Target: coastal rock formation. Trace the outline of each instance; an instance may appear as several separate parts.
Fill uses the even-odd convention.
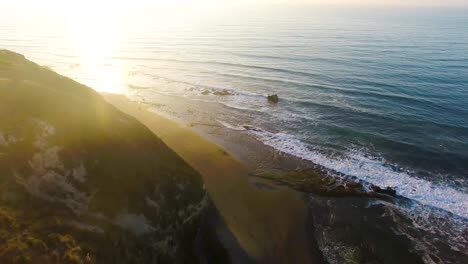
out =
[[[201,252],[196,252],[197,243],[204,243],[203,239],[212,235],[200,234],[204,210],[210,202],[204,190],[200,175],[186,163],[143,125],[105,102],[99,94],[87,87],[28,61],[21,55],[1,49],[0,59],[0,263],[7,263],[132,263],[197,263],[199,255],[208,255]],[[210,241],[220,253],[215,255],[219,258],[223,253],[216,241]]]
[[[258,172],[252,175],[265,179],[272,180],[280,185],[285,185],[307,194],[307,200],[309,204],[308,224],[307,235],[315,241],[326,262],[331,264],[356,263],[424,263],[418,254],[425,254],[413,249],[412,240],[402,234],[411,234],[409,238],[421,236],[421,231],[411,225],[412,220],[403,214],[398,212],[394,206],[385,206],[397,201],[402,204],[410,202],[402,197],[396,196],[395,190],[388,188],[383,189],[376,186],[358,182],[351,178],[341,177],[334,177],[317,168],[310,168],[290,171],[277,171],[271,170]],[[394,228],[401,228],[405,231],[394,232]]]
[[[268,95],[267,98],[268,102],[273,103],[277,103],[279,102],[279,98],[278,95],[274,94],[275,95]]]
[[[307,168],[309,169],[304,169],[289,171],[278,171],[272,170],[262,171],[258,171],[252,174],[253,176],[275,181],[277,183],[281,185],[285,185],[302,192],[311,193],[333,197],[355,196],[366,197],[376,197],[384,200],[396,196],[396,191],[390,188],[386,188],[384,189],[374,185],[370,185],[368,186],[360,182],[353,181],[353,179],[344,178],[342,179],[331,176],[325,173],[319,168]]]
[[[236,95],[233,92],[225,89],[221,90],[212,90],[206,89],[201,92],[202,95],[209,95],[211,94],[217,96],[227,96]]]

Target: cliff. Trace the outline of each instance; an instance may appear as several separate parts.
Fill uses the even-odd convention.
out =
[[[200,234],[204,210],[210,203],[204,190],[200,175],[142,124],[105,102],[100,94],[87,87],[27,60],[22,55],[0,49],[0,263],[155,263],[196,263],[199,256],[208,254],[200,252],[200,248],[214,250],[206,246],[200,247],[201,240],[211,235]],[[216,247],[216,241],[208,241]]]

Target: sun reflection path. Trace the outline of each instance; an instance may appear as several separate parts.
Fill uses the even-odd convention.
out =
[[[119,52],[119,44],[118,25],[111,13],[106,12],[103,10],[89,10],[86,14],[78,19],[74,17],[70,18],[67,33],[67,40],[69,41],[74,53],[78,56],[77,67],[72,74],[74,79],[87,85],[100,92],[117,93],[125,93],[127,89],[126,80],[127,76],[124,63],[117,59]]]

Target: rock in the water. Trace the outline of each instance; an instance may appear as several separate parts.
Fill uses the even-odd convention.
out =
[[[268,102],[273,103],[277,103],[279,102],[279,98],[278,95],[274,94],[275,95],[269,95],[267,98]]]
[[[305,192],[328,196],[344,197],[345,196],[375,197],[382,199],[387,199],[396,195],[396,191],[388,187],[384,189],[374,185],[370,185],[370,191],[364,186],[362,182],[358,182],[345,178],[341,179],[330,176],[317,168],[310,168],[308,169],[290,171],[262,171],[253,173],[253,176],[260,177],[266,179],[272,180],[279,184],[289,186],[297,190]]]
[[[280,184],[289,186],[300,191],[331,196],[365,196],[366,193],[363,187],[360,183],[355,183],[339,181],[335,178],[325,174],[318,169],[311,168],[307,169],[282,172],[284,171],[262,171],[254,173],[253,176],[260,177],[266,179],[272,180]]]
[[[233,95],[233,93],[227,90],[216,90],[218,91],[214,91],[213,94],[214,95],[220,96],[224,96]]]
[[[214,90],[214,91],[207,89],[206,89],[201,92],[202,95],[209,95],[211,94],[217,96],[228,96],[235,95],[234,93],[230,91],[225,89],[221,90]]]
[[[391,196],[396,196],[396,190],[395,190],[390,187],[382,188],[378,186],[374,185],[371,185],[370,188],[373,192],[380,194],[383,194]]]

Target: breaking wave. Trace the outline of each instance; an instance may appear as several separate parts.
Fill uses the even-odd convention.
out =
[[[353,176],[363,181],[383,188],[390,187],[396,191],[399,195],[420,203],[423,205],[443,210],[463,218],[468,219],[468,194],[447,185],[436,184],[429,181],[412,176],[409,172],[387,165],[384,160],[379,159],[357,150],[349,150],[343,157],[337,158],[333,158],[313,149],[308,145],[296,137],[292,135],[284,133],[273,133],[256,128],[250,127],[237,127],[221,122],[225,127],[238,130],[244,129],[264,144],[284,153],[306,160],[310,161],[327,169],[336,172],[349,176]]]

